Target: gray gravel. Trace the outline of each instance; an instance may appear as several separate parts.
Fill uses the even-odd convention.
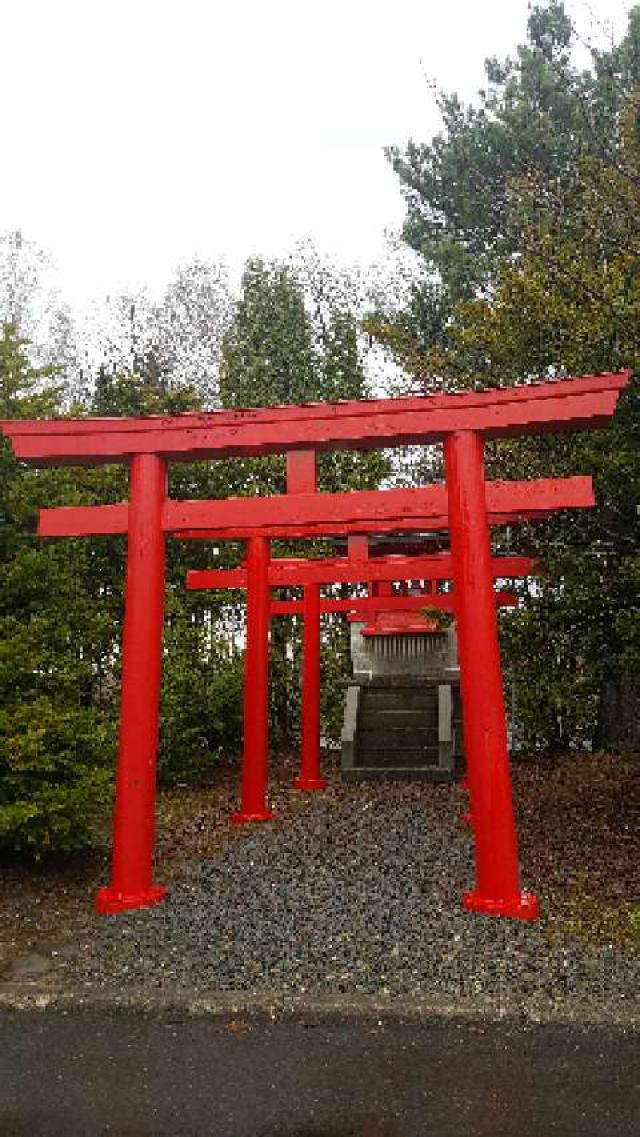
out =
[[[458,997],[573,998],[609,1002],[635,999],[640,988],[640,959],[614,947],[592,948],[578,942],[563,948],[550,946],[539,925],[469,914],[461,910],[458,897],[473,882],[471,838],[458,821],[459,799],[451,786],[410,785],[353,787],[344,793],[319,795],[291,819],[244,831],[217,859],[187,864],[171,887],[168,901],[149,910],[96,919],[78,952],[59,964],[66,977],[89,987],[141,987],[191,991],[243,991],[317,995],[349,993]]]

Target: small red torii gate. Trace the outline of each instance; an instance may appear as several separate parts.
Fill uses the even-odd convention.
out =
[[[303,648],[301,770],[294,782],[295,789],[310,791],[326,788],[320,767],[320,615],[327,613],[349,613],[350,617],[373,616],[380,611],[418,612],[428,607],[446,612],[455,612],[454,592],[437,593],[437,584],[452,579],[451,556],[443,553],[418,556],[392,555],[368,559],[360,542],[367,538],[349,538],[350,557],[308,560],[284,558],[269,561],[267,567],[268,588],[290,586],[303,588],[303,599],[282,601],[269,599],[270,615],[303,615]],[[256,618],[247,620],[245,692],[245,726],[240,809],[232,816],[235,823],[270,819],[267,801],[268,728],[268,623]],[[187,588],[192,589],[248,589],[248,573],[246,565],[234,569],[192,570],[187,573]],[[537,563],[530,557],[493,557],[491,565],[494,578],[514,578],[531,575]],[[374,593],[375,584],[419,579],[429,583],[432,591],[413,596]],[[366,583],[369,587],[368,597],[321,598],[320,586],[324,583]],[[496,605],[515,606],[518,601],[513,593],[499,592],[495,594]],[[255,597],[249,593],[248,611],[255,613]]]
[[[164,600],[164,534],[233,536],[247,539],[247,569],[261,620],[269,620],[268,538],[449,528],[454,582],[467,766],[474,822],[476,886],[462,898],[467,909],[528,919],[538,914],[537,898],[521,891],[508,758],[488,526],[512,517],[535,517],[555,509],[594,504],[589,479],[552,479],[534,483],[492,483],[485,480],[484,441],[528,434],[606,427],[631,372],[623,372],[458,394],[121,419],[14,421],[1,424],[18,458],[39,466],[130,463],[130,502],[111,506],[71,507],[41,511],[40,534],[53,536],[128,533],[121,714],[114,816],[112,884],[98,893],[95,905],[104,912],[147,906],[162,899],[165,889],[152,881],[156,762]],[[275,498],[177,502],[166,499],[167,462],[172,461],[339,449],[363,449],[435,442],[444,443],[446,485],[413,490],[377,491],[333,495],[305,492],[306,474],[289,494]],[[482,684],[477,680],[474,663],[481,660]]]

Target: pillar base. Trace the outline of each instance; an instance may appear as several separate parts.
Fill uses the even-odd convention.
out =
[[[123,911],[150,907],[164,900],[166,893],[166,888],[162,885],[153,885],[148,889],[130,893],[125,893],[110,886],[101,888],[97,893],[94,900],[94,909],[101,914],[113,914]]]
[[[294,778],[293,784],[293,788],[300,791],[320,791],[326,789],[327,783],[322,777],[307,777],[299,775]]]
[[[238,825],[254,822],[262,822],[272,820],[275,815],[270,811],[266,809],[261,811],[248,811],[238,810],[231,815],[231,824]]]
[[[514,898],[502,899],[491,896],[484,896],[473,890],[466,893],[462,899],[462,907],[470,911],[492,915],[505,916],[529,921],[539,918],[539,904],[538,897],[533,893],[522,892]]]

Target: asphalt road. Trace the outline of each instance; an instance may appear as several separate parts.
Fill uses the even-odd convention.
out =
[[[640,1130],[640,1034],[608,1027],[584,1028],[555,1025],[526,1026],[445,1020],[404,1022],[349,1018],[241,1019],[192,1018],[183,1013],[146,1015],[121,1011],[7,1011],[0,1013],[0,1137],[165,1137],[431,1137],[540,1137],[561,1134],[570,1137],[636,1137]]]

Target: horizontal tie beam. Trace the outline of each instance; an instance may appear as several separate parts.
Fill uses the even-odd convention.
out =
[[[128,502],[105,505],[75,506],[66,506],[40,509],[38,521],[38,536],[68,536],[75,537],[95,535],[122,535],[128,533]]]
[[[448,612],[455,612],[455,597],[453,593],[432,595],[414,596],[357,597],[349,599],[335,599],[322,598],[320,602],[320,614],[341,613],[354,613],[357,619],[359,614],[371,615],[383,611],[424,611],[430,609]],[[272,615],[296,615],[304,613],[304,600],[282,601],[271,601],[270,611]],[[516,607],[520,601],[516,593],[501,591],[495,593],[496,605],[502,607]]]
[[[440,484],[421,488],[329,494],[297,494],[209,501],[168,502],[165,507],[164,528],[176,535],[204,530],[209,538],[244,539],[257,535],[273,537],[303,537],[327,534],[378,531],[385,525],[397,531],[448,528],[448,503],[446,485]],[[502,524],[547,514],[563,508],[589,507],[595,504],[591,479],[587,476],[570,478],[487,483],[488,508],[494,524]]]
[[[442,581],[451,579],[452,573],[450,553],[422,557],[384,556],[369,560],[323,559],[313,560],[277,559],[271,562],[269,570],[269,583],[271,587],[294,587],[309,584],[367,583],[374,580],[391,581],[421,580]],[[246,570],[243,566],[233,569],[192,570],[187,573],[187,589],[241,589],[246,587]],[[536,559],[524,557],[493,557],[492,565],[495,578],[522,578],[536,574],[537,564]]]
[[[238,540],[254,536],[275,537],[297,537],[388,530],[405,531],[444,529],[448,528],[448,506],[446,485],[439,484],[415,489],[276,495],[262,497],[165,502],[162,516],[162,530],[175,536]],[[543,517],[560,509],[590,507],[595,504],[591,477],[577,477],[486,483],[486,492],[490,523],[496,525]],[[127,532],[127,503],[114,505],[61,507],[40,510],[38,531],[41,536],[82,536]]]
[[[389,399],[354,401],[131,418],[34,420],[2,422],[1,429],[11,440],[16,457],[38,465],[93,464],[128,461],[138,453],[155,453],[173,461],[272,454],[293,450],[364,449],[443,441],[446,436],[459,431],[476,431],[488,439],[540,433],[605,427],[614,412],[619,393],[628,383],[631,372],[622,372],[527,384],[509,388]]]

